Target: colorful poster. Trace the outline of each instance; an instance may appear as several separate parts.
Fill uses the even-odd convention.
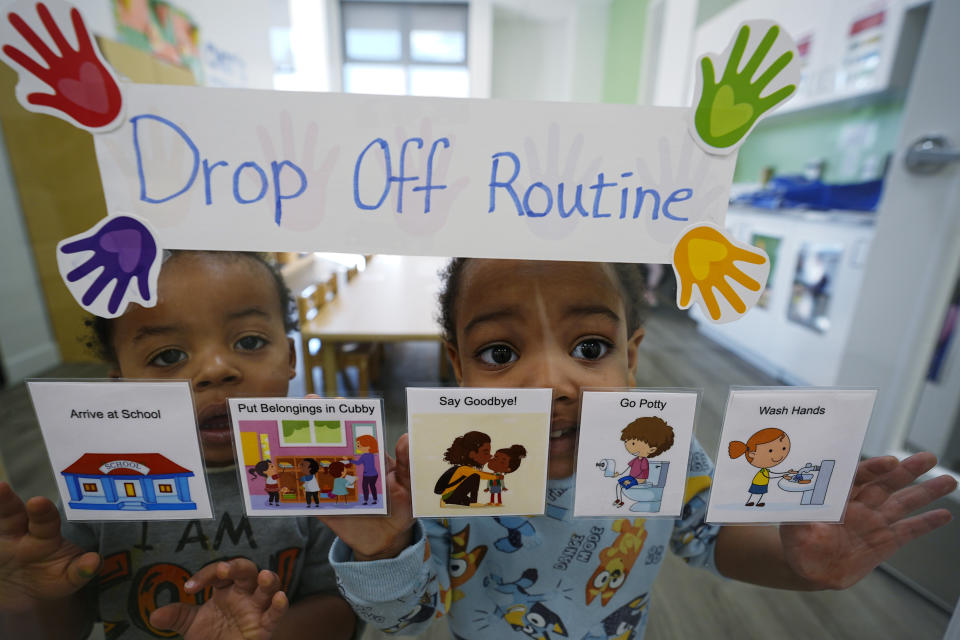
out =
[[[413,515],[419,517],[439,517],[525,515],[543,514],[545,506],[546,476],[552,394],[548,389],[432,388],[407,388]]]
[[[247,516],[279,516],[387,514],[384,478],[386,473],[382,411],[382,401],[377,399],[319,398],[292,399],[284,398],[232,398],[228,400],[234,433],[239,471]]]
[[[858,389],[770,387],[753,389],[732,389],[729,395],[707,518],[712,523],[841,522],[860,458],[860,452],[876,396],[876,389]]]
[[[688,460],[699,396],[698,391],[663,391],[627,389],[612,391],[583,391],[582,396],[574,516],[620,516],[627,512],[640,513],[648,516],[680,517],[682,510]]]
[[[102,380],[76,381],[31,380],[27,383],[57,482],[67,520],[155,520],[213,518],[204,470],[190,385],[186,380],[157,382]]]

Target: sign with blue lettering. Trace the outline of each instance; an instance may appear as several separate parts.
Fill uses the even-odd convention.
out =
[[[61,118],[93,134],[110,219],[57,245],[58,264],[68,288],[82,306],[98,316],[117,317],[131,301],[150,308],[156,303],[156,280],[163,249],[350,252],[504,258],[673,263],[680,308],[700,304],[713,322],[735,321],[758,301],[770,269],[765,252],[727,236],[722,227],[738,148],[756,124],[795,92],[799,69],[794,41],[772,21],[742,23],[725,52],[700,56],[693,107],[679,108],[441,99],[140,85],[120,82],[99,53],[77,9],[53,0],[12,8],[0,24],[0,57],[18,72],[17,96],[24,108]],[[57,51],[44,44],[42,34],[50,37]]]
[[[688,109],[440,99],[338,94],[215,90],[187,87],[125,85],[129,120],[115,131],[95,137],[108,210],[134,214],[149,221],[164,247],[184,249],[313,250],[491,257],[669,262],[673,239],[694,222],[722,225],[736,155],[713,155],[700,149],[688,133]]]

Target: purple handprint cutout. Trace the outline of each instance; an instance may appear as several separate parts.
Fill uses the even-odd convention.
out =
[[[158,247],[153,233],[142,220],[129,216],[119,215],[106,218],[89,231],[59,242],[57,253],[58,263],[65,282],[73,295],[83,307],[92,313],[105,317],[115,317],[123,313],[129,302],[137,302],[147,307],[155,305],[156,283],[160,265]],[[102,294],[112,282],[114,286],[108,300],[104,301]],[[90,274],[99,271],[95,277]]]
[[[0,22],[0,50],[8,64],[20,73],[16,96],[27,110],[56,116],[92,132],[108,131],[122,123],[123,98],[115,75],[100,53],[89,34],[79,11],[63,2],[36,3],[35,8],[43,28],[38,30],[28,24],[23,17],[30,14],[26,11],[6,13],[6,22]],[[76,43],[70,43],[58,23],[66,23],[64,14],[68,11]],[[58,20],[51,12],[51,8],[60,15]],[[50,39],[46,42],[42,35],[47,35]],[[53,49],[47,43],[52,41]]]

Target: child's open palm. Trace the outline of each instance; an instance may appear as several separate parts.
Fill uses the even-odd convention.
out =
[[[389,516],[332,516],[319,518],[353,550],[357,559],[370,559],[396,556],[410,544],[412,528],[415,522],[412,513],[412,503],[410,490],[409,449],[407,435],[403,434],[398,441],[396,449],[397,459],[386,456],[387,461],[386,488],[391,509]]]
[[[779,528],[786,561],[797,574],[818,587],[838,589],[851,586],[908,542],[950,521],[950,514],[943,509],[924,512],[914,516],[908,515],[955,490],[958,483],[948,476],[941,476],[912,486],[914,480],[931,469],[937,460],[931,453],[919,453],[901,462],[891,457],[872,458],[860,464],[842,524],[826,524],[784,525]]]
[[[35,497],[24,504],[7,483],[0,482],[0,602],[3,610],[10,612],[26,609],[38,601],[66,598],[80,589],[95,575],[100,562],[99,554],[86,552],[60,535],[60,517],[55,505],[47,498]]]
[[[254,563],[243,557],[226,562],[218,562],[203,568],[188,580],[185,586],[187,593],[196,593],[212,587],[212,595],[201,604],[176,603],[159,608],[150,616],[150,624],[158,628],[175,631],[187,640],[266,640],[270,638],[289,606],[286,596],[280,589],[280,579],[271,571],[258,571]]]

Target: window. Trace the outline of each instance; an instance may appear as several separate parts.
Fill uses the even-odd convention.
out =
[[[352,0],[342,0],[341,5],[344,50],[343,81],[344,92],[455,97],[469,97],[469,81],[467,65],[467,4],[384,2],[371,2]]]
[[[96,483],[83,483],[83,490],[86,492],[96,492],[98,491],[98,487]]]
[[[282,420],[280,433],[281,446],[321,445],[334,446],[346,446],[345,433],[340,421]]]
[[[173,493],[172,485],[168,484],[159,484],[158,489],[159,493],[164,494],[169,494]]]

